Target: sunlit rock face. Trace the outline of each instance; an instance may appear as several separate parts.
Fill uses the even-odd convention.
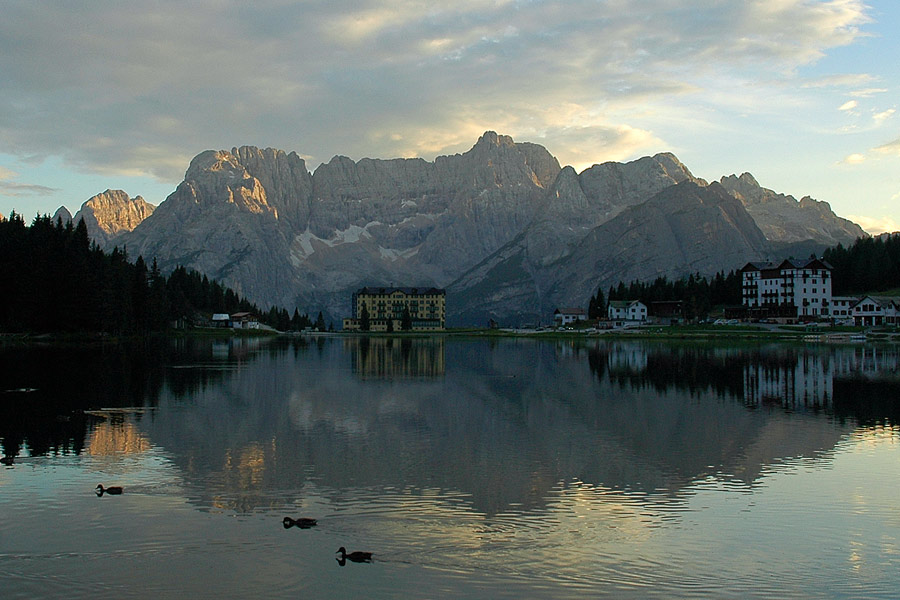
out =
[[[117,244],[117,240],[121,234],[131,231],[145,219],[153,213],[155,207],[140,196],[131,198],[123,190],[106,190],[105,192],[95,195],[84,203],[74,217],[68,218],[76,224],[83,218],[89,236],[102,247],[110,248]]]
[[[350,313],[350,293],[369,285],[436,286],[452,290],[447,319],[452,324],[480,322],[488,316],[505,323],[549,316],[556,306],[583,306],[599,284],[627,279],[727,270],[766,256],[767,242],[815,239],[824,246],[841,237],[836,227],[816,225],[811,219],[840,221],[825,204],[802,200],[790,218],[807,229],[789,234],[775,230],[773,209],[755,209],[787,203],[747,201],[754,186],[716,185],[710,210],[697,211],[690,203],[706,192],[676,193],[652,203],[650,199],[682,183],[703,191],[708,187],[672,154],[659,154],[626,163],[602,163],[577,174],[570,166],[564,169],[544,147],[487,131],[468,152],[434,159],[351,159],[337,155],[311,172],[295,152],[249,147],[204,151],[193,159],[181,184],[155,212],[115,241],[133,256],[155,257],[164,271],[180,265],[199,270],[265,307],[272,304],[315,314],[320,310],[333,322]],[[680,223],[676,233],[663,229],[642,230],[642,243],[632,243],[626,233],[595,232],[634,209],[645,207],[629,217],[636,226],[667,223],[679,213],[681,202],[689,202],[681,212],[712,221]],[[857,235],[851,223],[841,241],[850,241]],[[722,196],[741,199],[724,207]],[[748,241],[732,245],[725,236]],[[596,263],[575,256],[592,255]]]
[[[250,147],[204,152],[194,158],[181,184],[143,225],[127,236],[129,254],[157,257],[163,270],[181,264],[213,276],[255,301],[315,312],[321,309],[335,321],[349,312],[350,292],[365,285],[394,284],[444,287],[520,233],[546,203],[546,185],[554,181],[560,169],[557,160],[539,145],[515,143],[511,138],[488,131],[468,153],[440,157],[431,163],[422,159],[360,160],[337,156],[310,174],[298,154]]]

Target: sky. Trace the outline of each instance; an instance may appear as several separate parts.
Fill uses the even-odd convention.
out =
[[[116,188],[159,205],[182,180],[192,157],[205,150],[250,145],[298,152],[311,170],[338,154],[354,158],[433,157],[466,151],[488,130],[544,146],[564,164],[583,170],[598,162],[631,160],[661,152],[672,152],[697,176],[709,180],[750,171],[762,186],[798,198],[809,195],[873,233],[900,229],[900,1],[887,0],[461,0],[440,3],[423,0],[259,0],[252,2],[205,0],[190,2],[107,0],[0,0],[0,215],[15,210],[29,220],[65,205],[73,214],[91,195]]]

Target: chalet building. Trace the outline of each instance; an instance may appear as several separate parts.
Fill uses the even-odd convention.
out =
[[[237,329],[259,329],[259,322],[258,317],[248,312],[238,312],[230,315],[230,319],[232,328]]]
[[[835,296],[832,298],[831,313],[831,318],[836,322],[849,324],[853,324],[853,316],[852,312],[853,306],[857,304],[861,299],[860,297],[842,296]]]
[[[812,258],[802,260],[786,259],[778,263],[750,262],[742,270],[742,299],[750,317],[772,317],[790,320],[807,319],[830,318],[831,314],[832,294],[831,265],[820,259]]]
[[[649,311],[649,315],[652,321],[659,323],[677,324],[684,321],[684,301],[676,300],[678,301],[654,301],[650,303]]]
[[[646,321],[648,313],[647,306],[638,300],[623,300],[621,301],[610,301],[608,305],[608,319],[615,321],[634,321],[641,322]]]
[[[353,317],[343,319],[343,331],[360,331],[368,320],[368,332],[403,331],[404,314],[409,314],[410,331],[440,331],[445,329],[445,290],[436,288],[394,287],[364,287],[356,291],[352,296]]]
[[[581,308],[557,308],[553,313],[554,324],[558,327],[566,326],[577,321],[582,321],[586,319],[586,311]]]
[[[851,315],[855,325],[860,326],[868,326],[897,325],[900,321],[900,298],[876,296],[866,296],[853,305],[851,311]]]
[[[211,319],[211,326],[219,328],[246,329],[257,329],[260,327],[258,317],[248,312],[239,312],[234,314],[220,313],[214,313]]]

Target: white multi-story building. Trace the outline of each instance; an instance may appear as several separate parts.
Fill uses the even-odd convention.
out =
[[[742,294],[743,302],[752,316],[771,316],[792,319],[804,319],[829,318],[831,313],[832,293],[831,265],[820,259],[812,258],[803,260],[787,259],[779,263],[768,263],[750,262],[742,270]]]

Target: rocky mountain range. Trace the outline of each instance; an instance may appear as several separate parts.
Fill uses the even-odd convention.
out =
[[[448,289],[448,321],[452,324],[484,323],[488,317],[505,324],[548,320],[557,306],[584,306],[596,289],[629,280],[736,269],[749,260],[773,258],[792,244],[806,252],[867,235],[857,225],[834,215],[827,203],[781,195],[761,187],[751,175],[729,176],[711,184],[695,177],[674,155],[665,153],[629,162],[598,164],[580,173],[560,163],[541,145],[515,142],[509,137],[487,131],[468,152],[434,159],[350,159],[339,155],[310,172],[299,154],[247,146],[198,154],[192,161],[181,184],[156,210],[141,198],[110,190],[87,201],[74,218],[84,217],[91,236],[103,246],[126,246],[130,256],[156,257],[163,271],[182,264],[218,279],[255,302],[314,313],[322,310],[334,322],[349,314],[351,292],[365,285],[434,286]]]
[[[89,236],[102,247],[111,248],[118,244],[120,235],[131,231],[153,213],[156,207],[146,201],[140,196],[131,199],[123,190],[107,190],[87,200],[73,217],[66,207],[60,207],[53,216],[53,222],[60,218],[63,223],[72,222],[76,223],[83,219]]]

